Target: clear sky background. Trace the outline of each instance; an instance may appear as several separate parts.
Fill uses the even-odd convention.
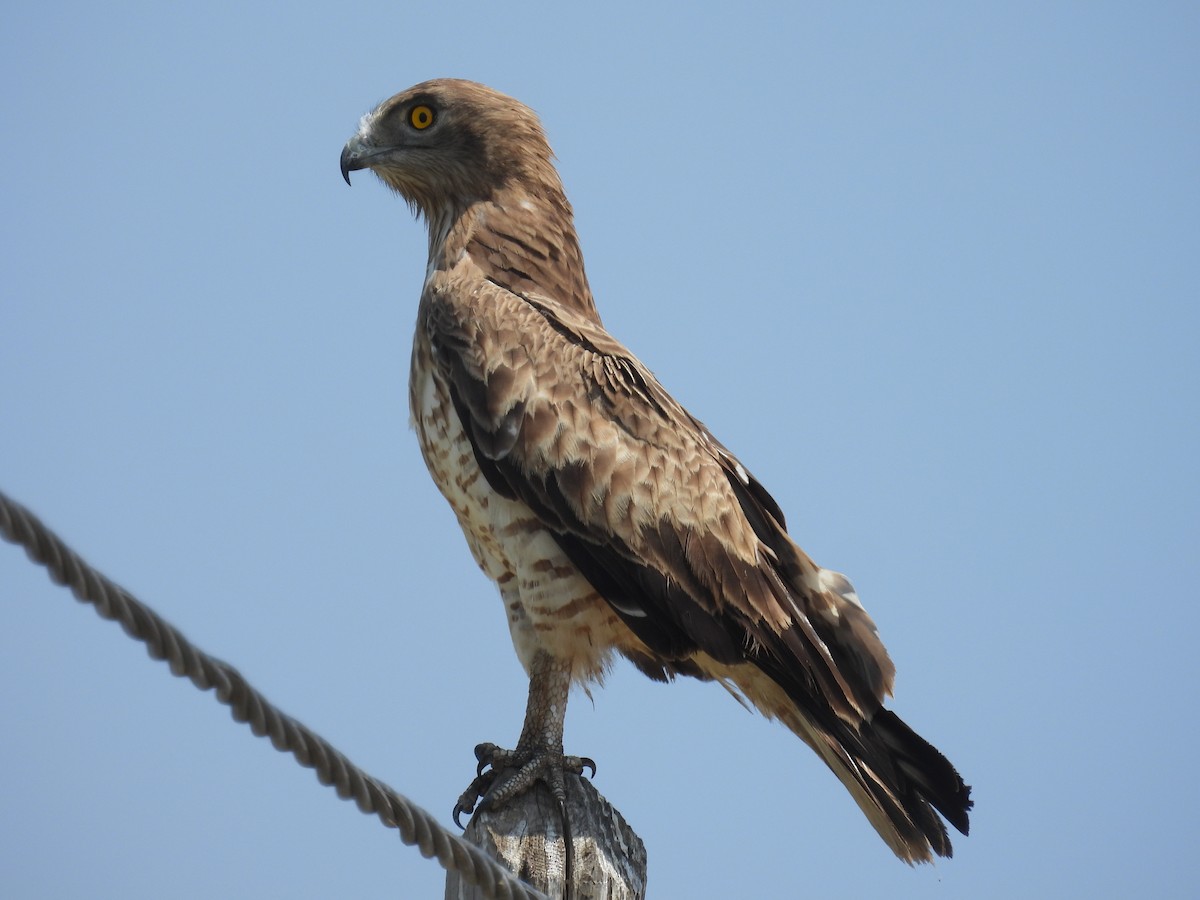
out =
[[[598,760],[597,785],[648,843],[650,897],[1193,897],[1197,845],[1197,539],[1200,522],[1200,12],[1195,4],[1036,3],[843,5],[366,3],[8,4],[0,37],[0,487],[36,511],[77,550],[369,770],[444,819],[472,774],[477,741],[515,742],[526,696],[496,591],[474,567],[452,516],[427,476],[407,424],[407,361],[427,243],[404,205],[365,172],[345,187],[337,156],[364,111],[414,82],[445,74],[481,80],[522,99],[542,114],[574,205],[593,287],[606,322],[769,488],[787,512],[794,536],[819,562],[850,574],[899,666],[895,710],[948,754],[975,789],[973,831],[949,862],[910,870],[892,857],[839,784],[795,737],[743,710],[712,684],[655,685],[622,663],[592,701],[577,694],[568,715],[566,748]],[[249,731],[8,547],[0,547],[0,888],[5,897],[441,897],[443,872]]]

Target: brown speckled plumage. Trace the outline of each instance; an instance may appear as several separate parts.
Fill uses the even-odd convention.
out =
[[[430,474],[454,509],[476,561],[501,589],[516,653],[531,676],[529,713],[518,749],[560,752],[565,701],[565,683],[600,679],[614,651],[660,681],[682,674],[720,682],[808,743],[840,778],[892,850],[909,863],[952,852],[936,809],[965,834],[970,792],[948,761],[881,704],[892,687],[893,665],[846,578],[816,565],[787,535],[783,514],[768,493],[720,443],[667,393],[649,370],[602,328],[587,281],[571,213],[537,117],[520,103],[479,84],[440,79],[414,86],[368,114],[342,154],[343,173],[367,167],[408,200],[429,226],[430,258],[418,313],[410,383],[411,414]],[[432,126],[418,130],[409,115],[418,105],[432,110]]]

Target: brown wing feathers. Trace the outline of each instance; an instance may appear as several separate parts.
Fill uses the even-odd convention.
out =
[[[561,548],[654,656],[633,660],[643,672],[661,680],[679,674],[706,677],[694,658],[699,654],[724,665],[751,664],[763,671],[845,753],[845,765],[867,793],[909,843],[946,855],[950,847],[944,827],[925,801],[932,803],[961,831],[965,825],[965,789],[948,761],[878,703],[893,671],[865,613],[845,603],[841,615],[861,614],[873,643],[853,654],[845,648],[864,634],[837,635],[838,625],[804,614],[805,579],[817,569],[786,535],[778,503],[702,427],[676,405],[630,355],[616,355],[620,345],[582,332],[583,326],[545,300],[520,298],[508,293],[504,301],[529,303],[556,346],[544,346],[525,329],[523,344],[562,356],[557,375],[571,380],[570,366],[583,367],[591,355],[589,371],[606,373],[590,390],[595,411],[618,419],[628,442],[637,442],[659,428],[669,428],[676,437],[687,427],[696,430],[695,445],[712,445],[731,503],[767,551],[752,565],[704,529],[684,529],[667,518],[641,526],[637,546],[583,516],[598,481],[586,455],[531,473],[530,453],[546,457],[521,429],[537,417],[538,401],[512,389],[519,383],[536,395],[537,381],[500,365],[483,374],[483,366],[461,358],[473,354],[467,343],[436,338],[435,351],[451,382],[453,400],[469,430],[481,470],[497,492],[526,503],[549,528]],[[790,603],[790,622],[773,628],[762,608]],[[533,364],[519,353],[511,359],[520,367]],[[533,427],[550,444],[545,428]]]

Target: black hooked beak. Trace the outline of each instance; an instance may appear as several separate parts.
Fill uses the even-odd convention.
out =
[[[345,144],[340,157],[340,167],[341,173],[346,183],[350,185],[350,172],[369,167],[369,160],[373,153],[373,149],[365,145],[360,136],[356,135]]]

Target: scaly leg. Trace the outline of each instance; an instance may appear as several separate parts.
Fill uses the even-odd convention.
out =
[[[542,651],[535,655],[530,672],[530,683],[525,721],[516,750],[504,750],[489,742],[476,745],[477,775],[455,805],[453,819],[459,825],[459,815],[489,806],[498,807],[531,787],[538,781],[545,782],[563,810],[566,802],[564,771],[580,776],[586,767],[594,777],[596,766],[590,758],[564,755],[563,746],[564,721],[570,685],[570,667]]]

